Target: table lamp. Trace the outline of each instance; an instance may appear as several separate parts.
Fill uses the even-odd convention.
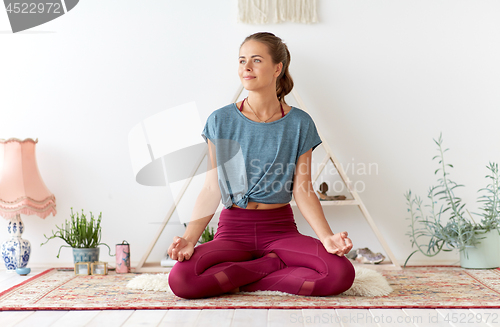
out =
[[[0,215],[9,220],[8,229],[11,238],[2,244],[1,251],[4,262],[8,272],[13,272],[18,268],[27,267],[31,251],[30,241],[20,238],[25,228],[20,215],[36,215],[44,219],[51,213],[55,216],[56,210],[55,197],[46,187],[39,173],[35,153],[35,146],[38,141],[30,138],[23,140],[11,138],[6,140],[0,139],[0,153],[3,153],[3,165],[0,174]]]

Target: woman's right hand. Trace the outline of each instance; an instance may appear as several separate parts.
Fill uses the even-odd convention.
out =
[[[353,246],[351,239],[347,237],[348,233],[345,231],[343,232],[334,234],[324,238],[322,241],[323,245],[328,252],[339,256],[343,256],[351,250]]]
[[[168,253],[169,257],[180,262],[184,260],[189,260],[194,252],[194,244],[190,241],[178,236],[175,236],[173,242],[168,249]]]

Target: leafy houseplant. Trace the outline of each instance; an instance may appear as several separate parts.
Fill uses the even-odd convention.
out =
[[[96,247],[100,245],[104,245],[108,247],[110,256],[111,254],[110,247],[106,244],[101,242],[101,228],[102,212],[100,213],[98,218],[96,220],[91,211],[89,220],[83,212],[83,208],[81,215],[76,212],[76,219],[71,207],[71,221],[66,220],[65,224],[60,227],[56,225],[57,231],[52,231],[52,235],[48,238],[44,233],[44,237],[48,240],[40,245],[46,244],[50,239],[59,238],[65,241],[69,245],[62,245],[59,249],[57,256],[58,259],[62,247],[70,247],[74,249],[93,249],[100,250]]]
[[[481,214],[477,214],[482,216],[481,224],[486,227],[490,229],[500,229],[500,193],[499,172],[497,163],[490,163],[489,166],[486,166],[489,171],[490,169],[491,175],[486,175],[486,178],[490,179],[490,184],[488,184],[486,188],[480,189],[479,192],[484,192],[487,194],[481,196],[479,202],[483,203],[483,207],[480,209],[484,212]]]
[[[215,234],[214,232],[214,228],[212,227],[210,228],[207,226],[201,236],[199,242],[201,243],[205,243],[209,241],[213,240]]]
[[[404,266],[415,252],[420,252],[428,257],[436,256],[440,251],[451,251],[457,249],[468,258],[467,249],[478,245],[481,239],[485,238],[484,234],[494,231],[500,233],[499,223],[500,219],[499,183],[498,164],[492,163],[487,167],[492,174],[485,176],[492,181],[487,187],[477,191],[488,193],[480,197],[479,202],[483,202],[482,214],[475,214],[483,217],[479,223],[475,221],[467,210],[468,216],[465,215],[464,206],[461,199],[454,194],[454,190],[458,187],[464,187],[449,179],[447,169],[454,167],[450,164],[444,164],[444,153],[450,149],[442,150],[442,136],[440,135],[439,140],[434,142],[438,145],[439,153],[433,159],[439,159],[440,166],[434,173],[441,171],[442,177],[438,179],[439,185],[430,187],[427,196],[431,201],[431,205],[424,205],[431,209],[428,217],[423,211],[421,198],[417,196],[412,197],[411,190],[405,193],[411,222],[410,231],[406,233],[410,238],[412,246],[416,246],[417,250],[411,253],[406,260]],[[435,197],[444,202],[438,210]],[[449,215],[447,222],[442,222],[442,217],[447,211]],[[427,244],[419,242],[422,237],[426,238]]]

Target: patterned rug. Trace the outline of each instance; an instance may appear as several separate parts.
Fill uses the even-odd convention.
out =
[[[236,309],[241,308],[284,309],[371,308],[500,308],[500,269],[479,270],[465,269],[457,267],[408,267],[402,270],[391,270],[381,271],[394,291],[387,296],[373,297],[348,296],[344,295],[326,297],[254,295],[247,293],[228,294],[213,298],[190,300],[183,299],[167,292],[141,291],[126,288],[126,283],[138,275],[133,273],[129,274],[116,274],[112,272],[108,275],[75,276],[73,270],[50,269],[0,294],[0,311],[9,310],[115,310],[166,309]]]

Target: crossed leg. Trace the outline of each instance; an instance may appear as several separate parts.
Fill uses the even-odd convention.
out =
[[[182,298],[200,298],[220,295],[243,285],[254,282],[271,273],[282,268],[283,264],[277,256],[273,255],[268,255],[255,259],[248,246],[240,242],[213,239],[215,240],[197,246],[192,256],[189,260],[175,263],[168,276],[168,282],[173,293]]]
[[[242,243],[228,240],[214,240],[197,246],[190,260],[176,263],[170,272],[168,279],[170,287],[177,296],[185,298],[200,298],[221,295],[239,287],[240,291],[252,291],[263,290],[280,291],[298,295],[323,296],[340,294],[350,288],[354,280],[355,275],[354,268],[347,258],[328,253],[320,241],[314,238],[300,234],[295,235],[269,242],[265,251],[250,251],[248,246]],[[267,254],[257,259],[253,256],[257,252]]]
[[[354,280],[355,274],[354,268],[350,261],[345,257],[341,257],[334,254],[328,253],[320,241],[312,237],[300,234],[294,236],[283,238],[273,241],[268,244],[267,248],[278,255],[281,260],[285,263],[287,267],[268,274],[264,277],[252,283],[240,287],[240,291],[254,291],[261,290],[280,291],[298,295],[321,296],[335,295],[343,292],[350,288]]]

